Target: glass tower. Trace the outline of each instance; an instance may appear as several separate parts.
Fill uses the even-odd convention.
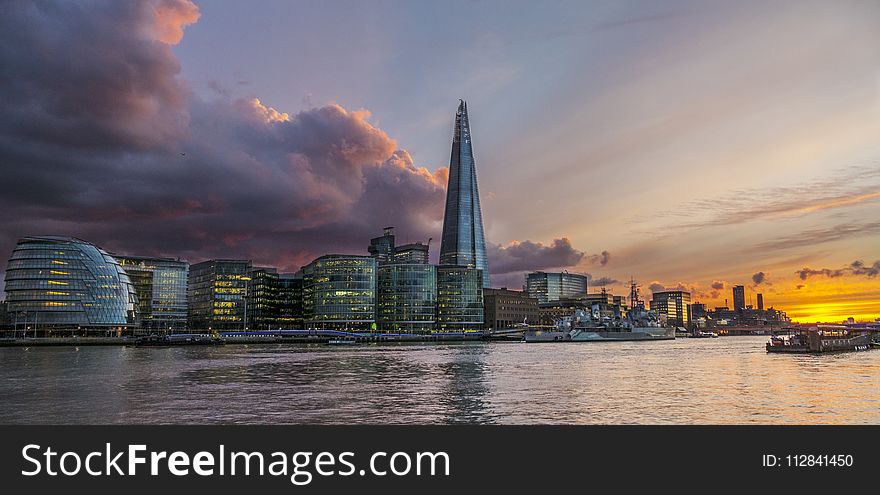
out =
[[[449,177],[440,255],[440,265],[470,266],[480,270],[482,274],[482,287],[489,287],[489,275],[486,256],[486,250],[477,181],[466,102],[461,100],[456,116],[449,171]]]

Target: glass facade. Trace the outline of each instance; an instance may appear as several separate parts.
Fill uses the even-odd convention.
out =
[[[382,265],[378,269],[378,331],[385,332],[430,333],[434,328],[435,322],[437,286],[436,266],[420,263]]]
[[[690,310],[691,296],[689,292],[685,291],[661,291],[653,293],[650,305],[650,309],[657,312],[661,315],[665,315],[667,324],[671,326],[684,327],[688,327],[690,320]]]
[[[377,260],[368,256],[340,255],[327,255],[317,259],[303,268],[303,311],[305,326],[309,329],[326,329],[360,331],[375,331],[376,325]]]
[[[276,269],[267,267],[255,267],[250,271],[247,289],[246,309],[244,325],[245,329],[266,330],[278,328],[278,320],[280,300],[280,291],[279,276]]]
[[[242,330],[245,326],[246,309],[245,300],[250,279],[251,262],[246,260],[210,260],[190,266],[188,277],[188,325],[191,330]]]
[[[5,287],[9,316],[17,329],[30,329],[36,334],[45,335],[54,330],[122,329],[135,326],[138,319],[138,302],[135,288],[126,272],[111,255],[88,242],[73,238],[51,237],[28,237],[20,240],[13,251],[6,268]]]
[[[437,330],[442,332],[481,331],[484,321],[482,274],[481,270],[470,267],[442,265],[437,267]]]
[[[301,271],[294,274],[284,273],[279,275],[279,299],[278,322],[280,327],[284,329],[300,329],[304,327],[303,312],[303,275]]]
[[[189,267],[188,262],[167,258],[161,258],[126,256],[114,256],[129,276],[136,290],[139,304],[140,326],[146,331],[173,331],[182,330],[186,327],[187,311],[187,279]]]
[[[541,304],[569,298],[575,298],[586,295],[588,286],[588,279],[586,275],[575,274],[564,272],[559,273],[541,272],[532,272],[527,275],[526,284],[526,290],[529,296],[537,299]]]
[[[482,279],[481,287],[489,287],[489,277],[478,187],[466,103],[461,101],[456,117],[449,171],[449,176],[443,229],[441,242],[440,265],[472,266],[480,270]]]

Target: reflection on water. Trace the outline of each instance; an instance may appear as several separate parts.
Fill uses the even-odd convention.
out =
[[[710,423],[880,423],[880,351],[817,356],[766,355],[763,346],[765,338],[731,337],[714,339],[684,339],[662,342],[558,344],[481,343],[365,346],[338,348],[326,346],[239,346],[172,348],[91,347],[73,348],[0,348],[0,423],[360,423],[373,424],[396,423]]]

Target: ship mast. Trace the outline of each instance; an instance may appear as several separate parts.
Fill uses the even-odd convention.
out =
[[[634,308],[642,302],[639,299],[639,289],[633,277],[631,277],[631,287],[630,296],[632,308]]]

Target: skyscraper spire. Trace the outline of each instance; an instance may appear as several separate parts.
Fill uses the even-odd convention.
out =
[[[472,142],[468,119],[467,104],[461,99],[456,116],[449,170],[449,175],[443,231],[441,242],[440,263],[448,265],[473,266],[483,271],[483,287],[490,287],[485,243]]]

